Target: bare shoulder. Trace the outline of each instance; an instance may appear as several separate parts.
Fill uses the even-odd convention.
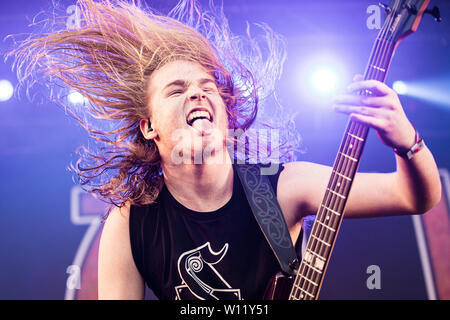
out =
[[[112,210],[105,222],[100,241],[98,266],[99,294],[99,299],[142,299],[144,290],[143,281],[140,274],[135,265],[132,253],[129,229],[129,225],[130,205],[127,204],[122,207],[117,207]]]
[[[105,220],[101,238],[101,245],[108,246],[111,242],[114,246],[116,242],[119,243],[124,242],[129,243],[129,225],[130,205],[128,204],[121,207],[115,207],[109,214],[106,220]]]
[[[124,206],[120,207],[114,207],[114,208],[109,214],[105,222],[104,230],[106,228],[114,230],[115,229],[121,229],[124,227],[128,227],[129,223],[130,208],[130,204],[126,203]]]
[[[294,207],[296,212],[297,218],[316,213],[317,207],[324,192],[331,171],[330,167],[314,163],[302,161],[303,162],[293,162],[284,164],[285,169],[281,172],[277,188],[277,192],[280,196],[280,200],[288,203],[290,207]]]

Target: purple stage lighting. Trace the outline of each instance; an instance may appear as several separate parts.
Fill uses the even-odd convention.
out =
[[[76,91],[72,90],[71,90],[67,98],[70,103],[75,105],[78,104],[82,104],[86,101],[85,100],[84,96],[80,93]]]
[[[398,93],[396,94],[402,95],[406,95],[408,92],[408,87],[406,83],[402,81],[395,81],[393,84],[392,88]]]
[[[329,52],[331,48],[323,52],[319,52],[299,61],[299,65],[296,77],[295,83],[300,83],[299,97],[304,104],[318,106],[330,106],[332,102],[333,97],[345,90],[345,86],[350,82],[351,78],[348,77],[348,67],[344,61],[339,56]]]
[[[404,82],[402,81],[395,81],[392,86],[392,87],[399,95],[403,95],[412,97],[438,105],[443,106],[450,107],[450,94],[448,90],[450,86],[450,82],[445,78],[434,78],[436,79],[421,80]]]
[[[6,80],[0,80],[0,102],[4,102],[9,100],[13,95],[14,91],[14,89],[10,81]]]
[[[321,94],[329,94],[335,91],[337,83],[338,77],[336,72],[332,69],[328,67],[320,67],[313,73],[311,79],[313,87],[315,91]]]

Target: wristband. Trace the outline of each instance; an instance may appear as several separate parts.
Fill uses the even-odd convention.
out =
[[[424,141],[423,140],[420,136],[417,130],[414,127],[415,131],[415,142],[413,146],[408,149],[400,149],[394,148],[394,152],[401,157],[409,160],[413,158],[414,154],[415,154],[425,147]]]

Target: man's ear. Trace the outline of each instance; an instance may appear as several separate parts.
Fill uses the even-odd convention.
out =
[[[151,127],[150,120],[148,119],[141,119],[140,122],[140,128],[141,132],[146,139],[149,140],[156,138],[157,134],[155,130]]]

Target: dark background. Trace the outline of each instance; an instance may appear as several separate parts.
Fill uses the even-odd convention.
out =
[[[33,103],[24,98],[0,102],[0,299],[64,299],[68,275],[65,269],[73,264],[74,256],[88,227],[72,224],[70,217],[70,191],[74,186],[73,178],[67,167],[76,158],[73,152],[80,145],[86,143],[86,134],[61,108],[51,103]],[[316,58],[324,54],[334,57],[345,70],[341,85],[348,84],[355,73],[363,73],[374,40],[378,31],[368,29],[366,22],[370,15],[366,10],[378,1],[362,0],[339,0],[274,1],[224,0],[224,9],[234,33],[241,34],[245,32],[246,23],[266,22],[275,30],[286,37],[288,45],[288,57],[278,89],[282,104],[293,112],[297,112],[296,123],[303,140],[304,153],[299,155],[298,159],[332,165],[347,120],[345,116],[333,113],[329,97],[321,98],[308,93],[307,77]],[[325,280],[321,295],[321,299],[427,299],[411,217],[394,217],[389,218],[344,221]],[[401,43],[395,55],[386,83],[391,86],[394,80],[412,81],[418,84],[425,84],[448,95],[450,91],[450,0],[438,0],[431,3],[440,7],[444,22],[436,24],[431,16],[424,17],[418,31]],[[448,168],[450,164],[449,141],[450,101],[440,103],[401,95],[401,100],[406,113],[411,121],[421,133],[433,153],[440,168]],[[0,0],[0,38],[4,39],[7,35],[29,32],[28,24],[39,11],[51,9],[51,0]],[[359,171],[389,172],[396,169],[393,153],[378,141],[376,134],[371,132]],[[381,290],[369,290],[366,285],[366,268],[371,265],[378,265],[381,270]],[[0,61],[0,79],[8,79],[15,85],[17,80],[11,69],[11,61]],[[166,13],[177,1],[148,1],[154,8]],[[10,40],[0,42],[0,54],[12,48]],[[72,5],[75,1],[60,1],[65,6]]]

